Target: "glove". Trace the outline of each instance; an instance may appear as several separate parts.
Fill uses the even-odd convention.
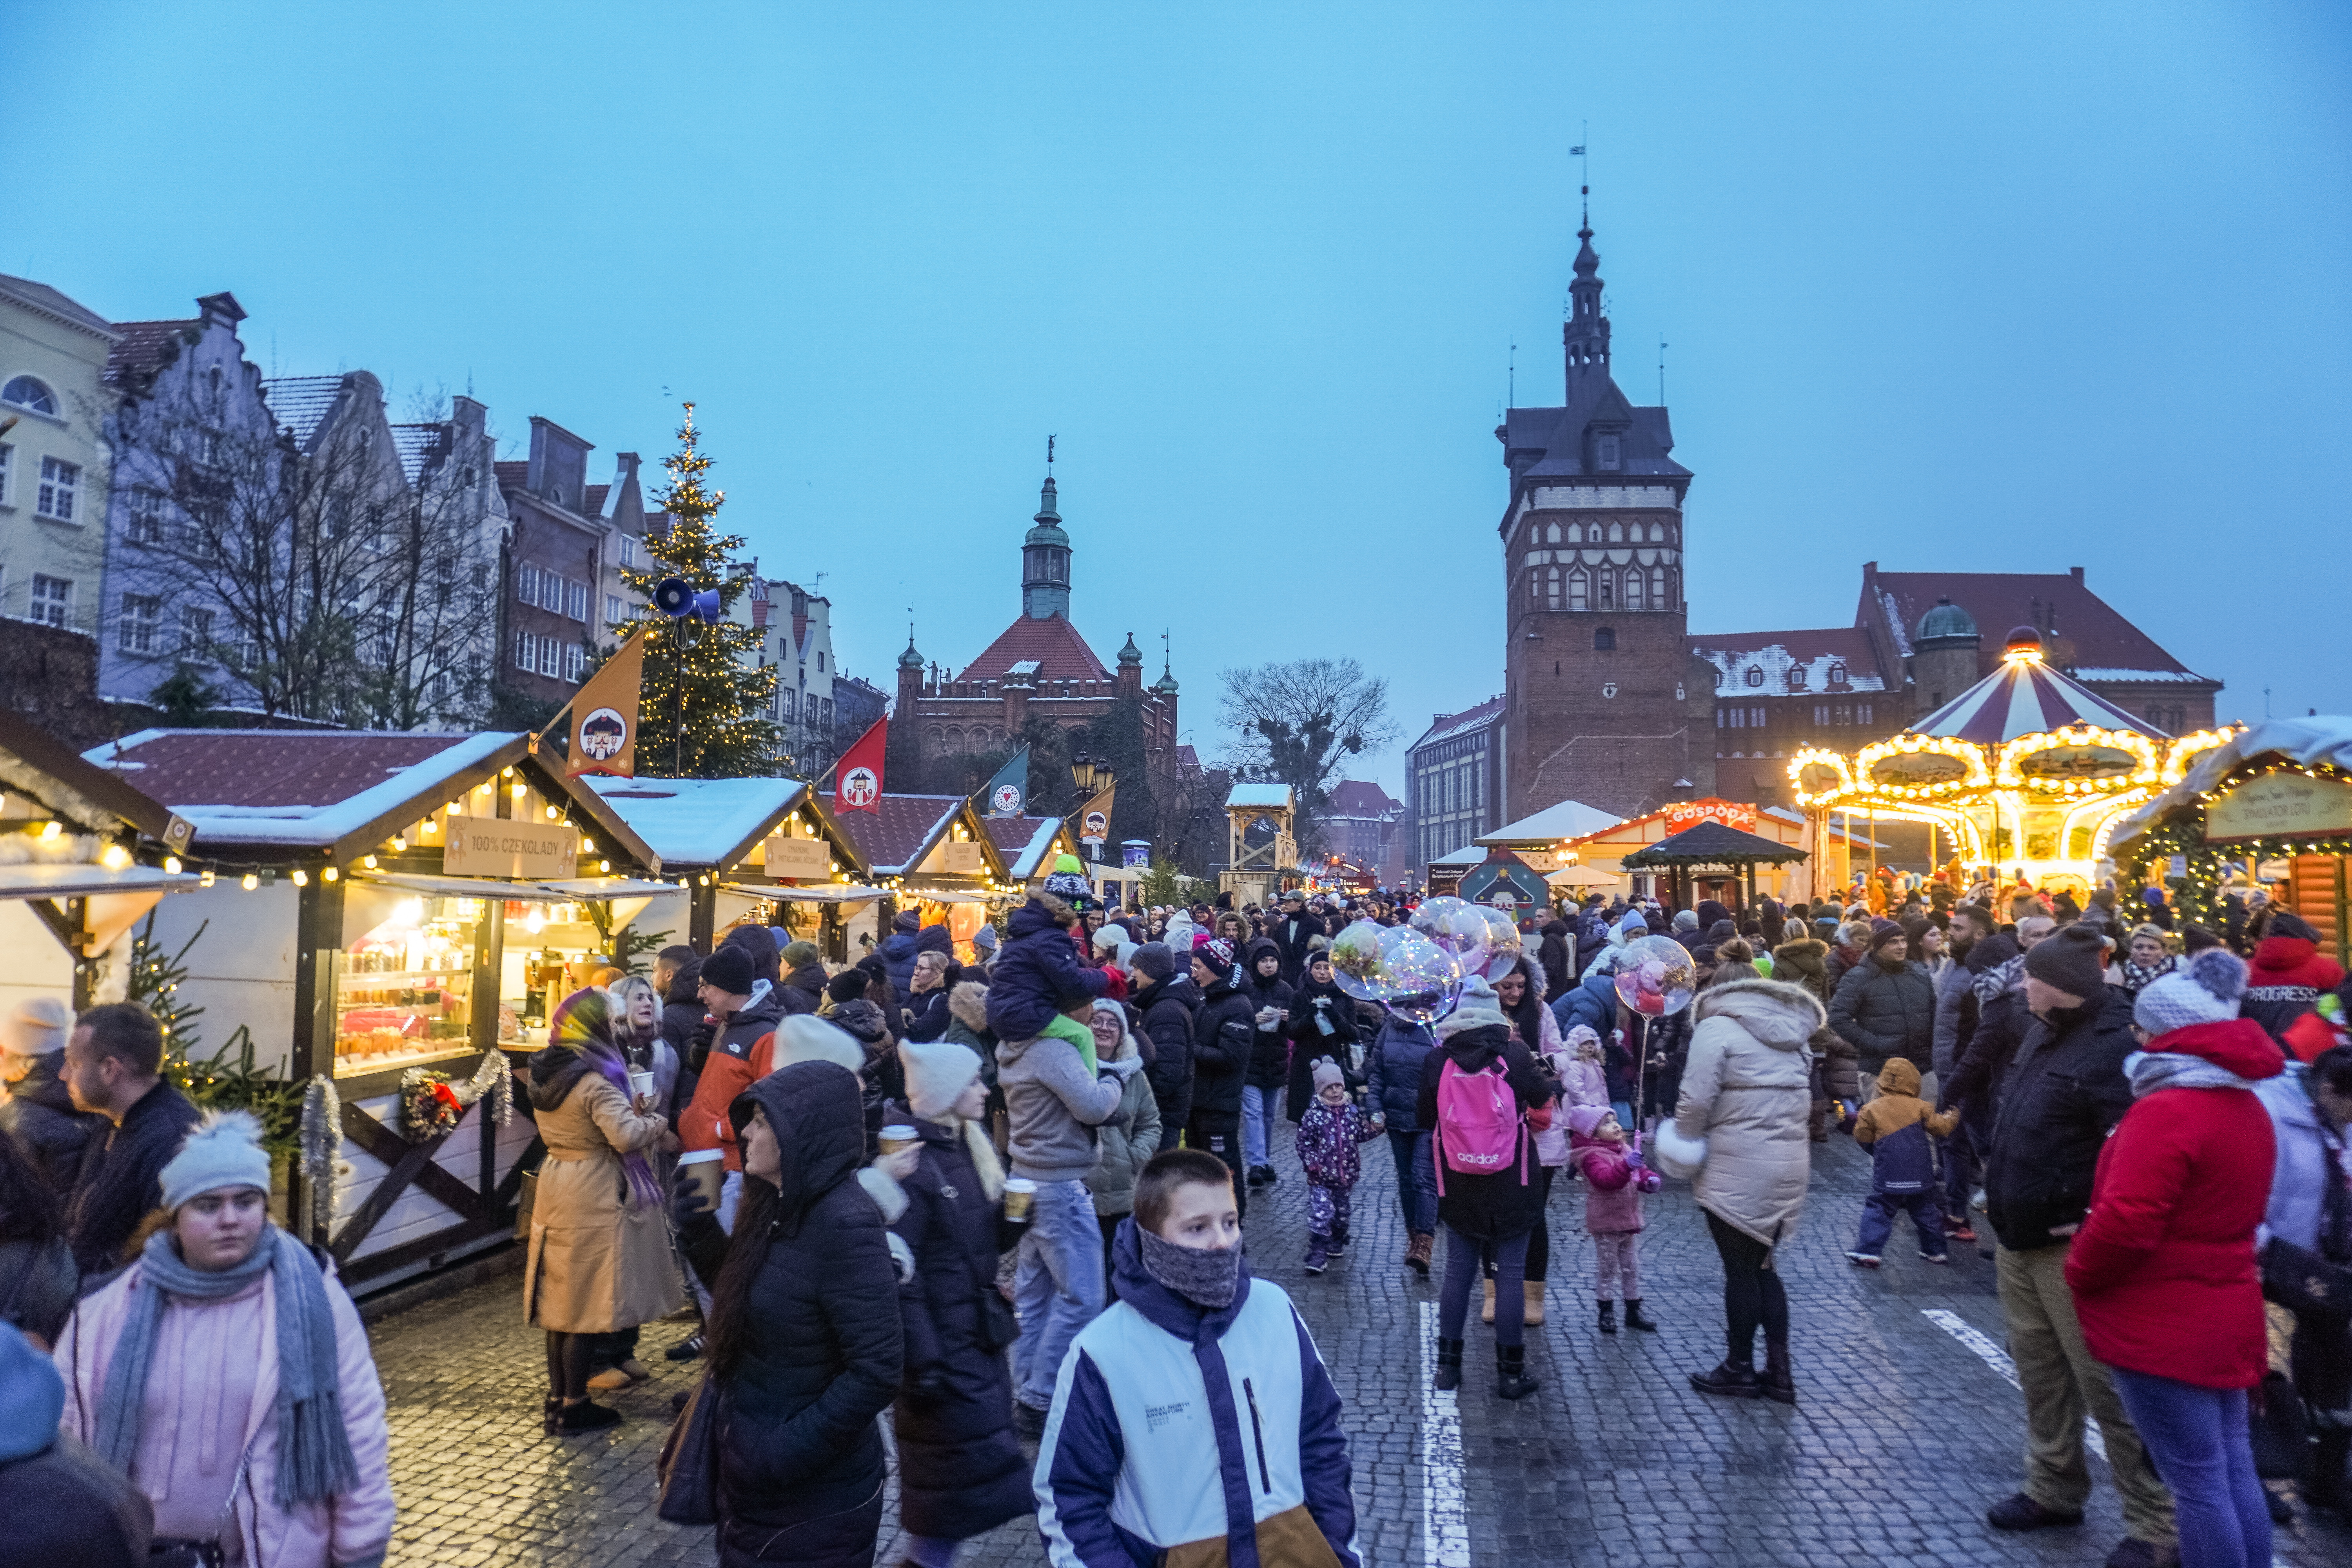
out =
[[[701,1215],[715,1215],[715,1205],[707,1199],[699,1183],[689,1174],[680,1172],[674,1183],[670,1197],[670,1212],[674,1230],[683,1233]]]

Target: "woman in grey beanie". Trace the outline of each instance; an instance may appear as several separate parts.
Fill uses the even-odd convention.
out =
[[[68,1388],[62,1426],[132,1479],[154,1506],[155,1545],[236,1542],[244,1562],[297,1568],[365,1568],[383,1563],[394,1521],[383,1399],[365,1334],[352,1303],[328,1264],[268,1218],[270,1161],[249,1112],[209,1112],[160,1173],[163,1204],[131,1266],[78,1306],[54,1354]]]

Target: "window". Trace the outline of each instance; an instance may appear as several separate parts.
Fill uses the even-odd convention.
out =
[[[823,699],[821,705],[821,721],[824,725],[830,726],[834,719],[834,705],[832,698]]]
[[[1656,543],[1664,542],[1665,531],[1663,524],[1654,521],[1650,524],[1648,535],[1650,542]]]
[[[1804,690],[1807,681],[1807,674],[1803,666],[1790,666],[1787,673],[1786,679],[1788,687],[1792,690]]]
[[[1582,525],[1572,523],[1569,526],[1568,540],[1570,543],[1581,543],[1583,536]]]
[[[10,480],[12,470],[13,447],[0,443],[0,504],[7,504],[10,495]]]
[[[590,591],[585,583],[567,583],[567,612],[571,617],[584,623],[589,618]]]
[[[604,597],[604,613],[607,624],[617,623],[624,619],[622,599],[617,595],[607,594]]]
[[[0,400],[35,413],[52,417],[58,417],[58,405],[49,388],[33,376],[20,375],[10,380],[4,388],[0,388]]]
[[[1745,671],[1745,681],[1749,688],[1760,688],[1764,683],[1764,675],[1760,667],[1751,666]]]
[[[1558,612],[1563,606],[1560,570],[1556,565],[1545,568],[1545,608]]]
[[[517,568],[517,592],[519,602],[528,605],[536,605],[538,597],[539,567],[525,562]]]
[[[819,672],[823,673],[826,668],[826,654],[821,650],[816,654],[816,666]]]
[[[1841,726],[1851,725],[1853,721],[1853,710],[1852,703],[1839,703],[1833,705],[1834,723]]]
[[[620,542],[619,552],[621,565],[634,569],[639,565],[639,541],[634,536],[623,535]]]
[[[1642,573],[1637,569],[1627,573],[1625,580],[1625,608],[1629,610],[1639,610],[1646,607]]]
[[[125,595],[122,599],[119,627],[119,649],[123,653],[148,654],[155,651],[157,628],[161,616],[161,600],[153,595]]]
[[[1612,522],[1609,526],[1608,542],[1614,543],[1622,542],[1624,536],[1622,523]]]
[[[578,645],[571,645],[565,651],[565,679],[575,684],[582,681],[584,673],[585,649]]]
[[[1751,706],[1748,710],[1748,728],[1762,730],[1768,727],[1768,710],[1762,706]]]
[[[208,653],[213,638],[214,615],[211,610],[183,607],[178,616],[179,635],[178,648],[184,654],[201,657]]]
[[[561,653],[557,641],[552,636],[541,636],[536,638],[538,646],[538,672],[551,678],[558,678],[561,672]]]
[[[1613,471],[1619,468],[1621,464],[1621,439],[1615,436],[1601,436],[1598,441],[1600,468],[1608,471]]]
[[[1612,651],[1616,646],[1613,628],[1603,627],[1595,631],[1593,638],[1593,647],[1599,651]]]
[[[1560,526],[1558,522],[1552,522],[1545,531],[1546,543],[1559,544],[1562,539]]]
[[[51,458],[44,458],[36,511],[41,516],[61,521],[75,521],[75,505],[81,471],[78,466]]]
[[[1588,608],[1588,576],[1580,567],[1570,572],[1568,580],[1568,608],[1576,611],[1582,611]]]
[[[1833,662],[1829,666],[1828,679],[1831,686],[1835,687],[1845,685],[1848,679],[1847,667],[1842,662]]]
[[[66,627],[72,593],[72,582],[37,574],[32,580],[30,594],[29,618],[35,622],[60,628]]]
[[[1827,704],[1814,704],[1812,710],[1812,723],[1818,727],[1825,727],[1831,722],[1831,707]]]
[[[532,636],[526,632],[517,632],[513,658],[517,668],[527,672],[532,668]]]
[[[133,489],[130,504],[127,534],[129,543],[142,545],[161,545],[164,541],[163,516],[163,497],[155,490],[142,487]]]
[[[1615,607],[1613,601],[1613,577],[1605,571],[1599,578],[1597,609],[1612,609]]]
[[[811,726],[819,723],[820,699],[812,693],[805,700],[805,720]]]
[[[1867,701],[1856,705],[1856,722],[1863,725],[1869,725],[1873,723],[1873,705]]]

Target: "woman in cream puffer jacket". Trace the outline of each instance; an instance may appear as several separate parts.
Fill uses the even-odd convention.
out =
[[[1736,982],[1703,991],[1694,1002],[1695,1024],[1675,1118],[1658,1128],[1654,1154],[1665,1173],[1689,1177],[1725,1266],[1728,1354],[1715,1372],[1691,1374],[1699,1391],[1795,1403],[1788,1356],[1788,1310],[1772,1254],[1793,1234],[1801,1214],[1810,1176],[1810,1039],[1824,1022],[1824,1008],[1812,994],[1793,984],[1761,980]],[[1767,1342],[1767,1369],[1760,1384],[1753,1366],[1753,1344],[1759,1326]]]

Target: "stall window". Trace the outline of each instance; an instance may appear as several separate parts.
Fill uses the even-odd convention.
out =
[[[573,992],[591,984],[591,976],[605,966],[605,945],[583,904],[509,902],[506,907],[499,988],[499,1027],[501,1043],[533,1047],[546,1044],[546,1022],[551,1008]]]
[[[471,996],[483,908],[480,900],[429,897],[386,886],[352,882],[345,891],[345,943],[334,956],[335,1070],[339,1077],[407,1066],[483,1048],[472,1040]]]

